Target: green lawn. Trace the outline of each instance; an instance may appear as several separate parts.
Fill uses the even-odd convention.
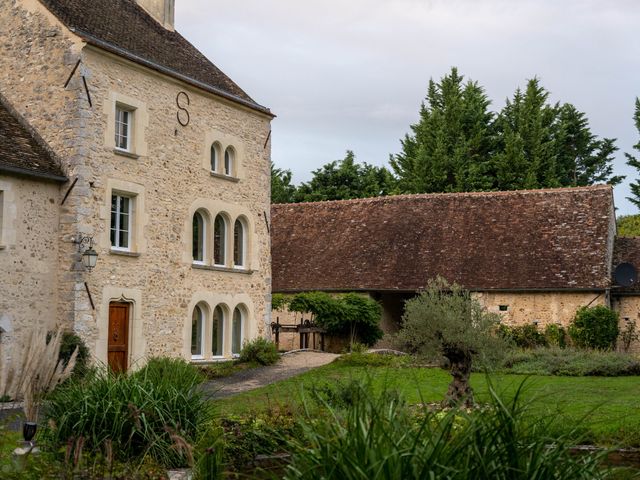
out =
[[[581,441],[605,445],[629,446],[640,447],[640,377],[566,377],[506,375],[492,374],[489,378],[494,387],[505,399],[512,398],[521,383],[526,380],[523,398],[529,409],[532,418],[554,418],[554,429],[565,433],[577,427],[581,430]],[[315,385],[320,385],[348,379],[370,376],[376,389],[390,388],[400,391],[410,404],[436,402],[443,398],[450,380],[448,373],[440,369],[407,367],[358,367],[334,363],[287,380],[217,402],[220,414],[243,413],[279,406],[300,406],[303,390]],[[487,377],[483,374],[473,374],[472,384],[479,402],[487,399],[488,387]]]

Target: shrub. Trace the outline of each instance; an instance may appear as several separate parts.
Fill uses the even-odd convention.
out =
[[[491,403],[487,408],[470,412],[456,408],[446,411],[434,412],[426,411],[417,419],[401,398],[391,392],[376,393],[366,381],[349,385],[349,398],[338,407],[325,402],[331,421],[317,422],[315,410],[310,410],[301,423],[302,437],[290,439],[288,449],[292,454],[291,461],[285,472],[284,479],[368,479],[375,480],[439,478],[456,479],[585,479],[607,478],[607,471],[600,468],[598,463],[603,456],[576,457],[571,454],[568,441],[563,437],[550,437],[548,433],[551,422],[533,423],[525,420],[526,409],[520,405],[517,394],[513,401],[503,401],[491,390]]]
[[[351,293],[333,296],[323,292],[305,292],[294,295],[289,305],[289,310],[299,312],[312,314],[315,322],[330,334],[343,336],[349,335],[351,343],[360,342],[371,346],[384,335],[379,325],[381,318],[381,309],[378,303],[363,295]]]
[[[619,376],[640,375],[640,361],[628,354],[595,350],[579,350],[571,348],[560,349],[556,347],[509,352],[504,360],[502,368],[506,373],[536,375],[579,376]]]
[[[132,374],[114,374],[106,369],[91,371],[82,379],[72,379],[54,391],[46,405],[45,418],[50,423],[43,433],[43,439],[54,451],[63,445],[68,445],[77,455],[79,450],[99,454],[107,449],[111,451],[114,457],[121,460],[138,459],[148,456],[166,467],[182,467],[193,463],[191,447],[195,442],[199,426],[206,422],[210,410],[199,388],[200,378],[196,368],[181,360],[153,359],[144,369]]]
[[[569,335],[577,347],[598,349],[605,350],[614,348],[619,331],[619,317],[618,313],[604,306],[599,305],[591,308],[583,307],[578,310],[575,317],[568,330]]]
[[[509,326],[501,324],[499,328],[499,332],[504,338],[521,348],[533,348],[541,346],[547,346],[547,340],[543,334],[538,329],[537,325],[533,324],[529,324],[514,326]]]
[[[549,346],[553,346],[561,348],[565,348],[567,345],[566,339],[567,335],[566,331],[562,326],[554,324],[550,324],[545,328],[544,335]]]
[[[77,347],[77,353],[73,375],[83,375],[86,371],[88,367],[90,356],[88,348],[82,339],[75,333],[68,331],[64,331],[62,335],[59,358],[65,365],[67,365]],[[48,333],[48,339],[51,337],[52,333]]]
[[[271,304],[272,310],[281,310],[289,306],[291,300],[291,296],[282,294],[276,294],[278,293],[272,295],[272,299]]]
[[[637,325],[635,320],[628,320],[625,325],[625,328],[620,332],[620,336],[621,346],[624,352],[628,352],[632,343],[636,342],[640,337],[640,335],[637,329]]]
[[[276,363],[280,358],[276,345],[273,342],[262,337],[259,337],[244,344],[239,357],[239,361],[245,363],[253,362],[262,365],[271,365]]]

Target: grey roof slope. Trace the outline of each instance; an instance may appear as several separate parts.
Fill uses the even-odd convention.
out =
[[[586,187],[522,191],[404,195],[340,201],[273,205],[271,210],[272,270],[273,292],[288,292],[318,290],[415,291],[425,287],[428,280],[439,275],[473,290],[593,290],[609,288],[610,281],[613,210],[613,197],[611,186]]]
[[[44,141],[26,121],[18,114],[4,97],[0,93],[0,172],[6,172],[15,174],[32,176],[50,180],[63,182],[67,180],[54,153],[50,149]]]
[[[267,108],[257,103],[190,43],[176,31],[167,30],[161,25],[133,0],[40,0],[62,23],[88,43],[129,59],[130,60],[167,74],[265,113],[271,114]]]

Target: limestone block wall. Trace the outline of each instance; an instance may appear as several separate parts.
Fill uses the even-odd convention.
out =
[[[4,48],[0,63],[0,87],[18,111],[27,118],[65,163],[65,174],[76,184],[60,212],[58,240],[57,321],[78,331],[101,362],[106,362],[109,302],[124,301],[131,304],[129,365],[139,364],[150,356],[167,355],[190,357],[191,319],[195,303],[204,302],[211,312],[219,303],[230,313],[239,305],[245,310],[244,338],[264,335],[270,322],[270,257],[268,227],[270,179],[270,144],[264,145],[270,130],[271,117],[220,98],[87,45],[71,34],[35,0],[10,0],[9,7],[0,11],[0,37]],[[242,272],[228,264],[225,268],[191,264],[192,218],[195,209],[207,210],[211,221],[221,212],[231,221],[241,216],[248,228],[248,267]],[[133,206],[131,252],[114,252],[110,243],[110,206],[112,193],[130,195]],[[133,155],[114,152],[115,108],[118,103],[134,110]],[[236,154],[233,178],[211,174],[208,159],[212,139],[234,147]],[[99,256],[97,266],[90,274],[79,267],[77,249],[70,239],[78,233],[94,236]],[[177,114],[185,121],[185,110],[177,111],[176,98],[181,91],[190,99],[181,96],[181,106],[188,108],[188,126],[180,125]],[[82,62],[65,90],[64,85],[78,59]],[[90,105],[81,78],[85,77],[90,93]],[[225,319],[226,336],[230,334],[230,318]],[[85,290],[84,282],[89,285],[93,306]]]
[[[573,319],[577,310],[581,307],[589,305],[593,306],[606,304],[604,293],[594,292],[513,292],[475,292],[476,297],[487,310],[501,315],[505,324],[510,325],[519,325],[536,322],[542,331],[548,324],[561,324],[566,327]],[[500,309],[501,305],[507,307],[506,312]]]
[[[10,350],[8,346],[12,344],[32,325],[52,330],[56,324],[57,282],[57,264],[58,244],[56,240],[59,220],[58,206],[60,191],[58,184],[33,180],[26,177],[17,177],[0,175],[0,272],[0,326],[4,331],[0,338],[0,362]]]
[[[612,308],[619,312],[620,318],[619,328],[621,332],[628,328],[629,321],[635,321],[638,329],[640,329],[640,296],[636,295],[630,295],[626,296],[612,297]],[[634,341],[630,346],[629,351],[635,354],[640,354],[640,341]],[[619,341],[618,349],[623,349],[623,345],[621,341]]]

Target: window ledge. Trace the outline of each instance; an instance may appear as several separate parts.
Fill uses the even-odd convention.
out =
[[[124,251],[120,250],[110,249],[109,253],[113,255],[116,255],[129,257],[133,257],[135,258],[140,257],[141,254],[138,252],[134,252]]]
[[[129,158],[136,159],[138,159],[140,156],[134,153],[123,150],[122,150],[115,148],[113,151],[115,154]]]
[[[210,175],[213,177],[225,180],[236,183],[237,183],[241,180],[239,178],[211,171],[210,170]]]
[[[198,359],[193,357],[190,361],[191,364],[201,366],[210,365],[227,362],[234,360],[230,357],[218,356],[214,356],[216,357]]]
[[[192,268],[196,269],[214,271],[243,274],[248,275],[253,274],[253,270],[235,268],[231,268],[218,266],[204,265],[193,263]]]

